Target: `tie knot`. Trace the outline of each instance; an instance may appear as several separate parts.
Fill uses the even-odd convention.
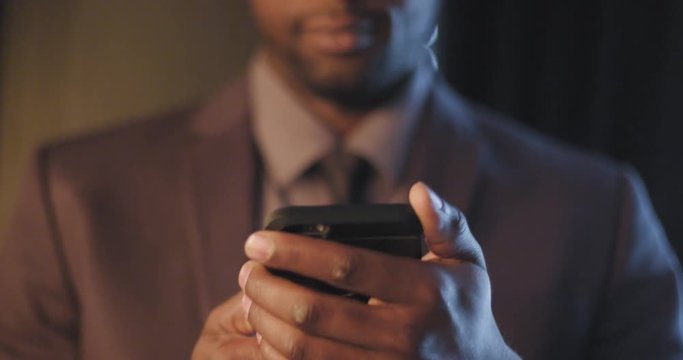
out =
[[[368,184],[373,172],[372,165],[362,157],[340,151],[336,151],[321,160],[320,163],[321,173],[328,185],[334,201],[338,203],[345,203],[356,204],[365,201]]]

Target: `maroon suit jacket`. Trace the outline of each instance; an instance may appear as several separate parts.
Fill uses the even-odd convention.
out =
[[[57,359],[187,359],[210,309],[237,291],[237,272],[244,260],[242,244],[257,222],[260,183],[257,159],[249,128],[249,113],[244,82],[236,83],[204,107],[131,124],[114,130],[49,146],[38,152],[0,261],[0,358]],[[406,179],[425,181],[452,203],[466,211],[474,234],[484,249],[492,284],[494,313],[505,340],[526,359],[667,359],[682,358],[680,269],[637,176],[627,168],[559,146],[492,113],[461,100],[439,80],[429,98],[426,113],[412,145]]]

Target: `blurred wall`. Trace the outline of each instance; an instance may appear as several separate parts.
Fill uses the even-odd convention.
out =
[[[256,35],[249,24],[247,0],[8,0],[4,9],[1,71],[0,106],[0,235],[4,232],[20,186],[31,151],[39,143],[107,126],[136,117],[161,111],[200,100],[240,73],[256,40]]]

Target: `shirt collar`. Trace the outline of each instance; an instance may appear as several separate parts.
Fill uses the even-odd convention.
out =
[[[345,151],[363,157],[371,163],[376,170],[383,185],[393,187],[399,182],[411,134],[418,118],[428,91],[431,87],[434,71],[430,66],[421,66],[411,79],[403,91],[387,104],[370,113],[344,139],[340,139],[308,110],[268,64],[263,53],[258,53],[251,61],[248,74],[249,92],[253,118],[253,130],[256,142],[261,152],[268,177],[279,186],[286,187],[302,175],[309,167],[341,145]]]

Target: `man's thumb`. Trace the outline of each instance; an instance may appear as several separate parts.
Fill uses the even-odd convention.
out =
[[[464,215],[461,211],[447,203],[422,182],[417,182],[411,188],[409,194],[409,201],[417,215],[422,225],[426,243],[432,253],[441,258],[456,259],[470,262],[485,268],[485,262],[481,248],[471,233]]]

